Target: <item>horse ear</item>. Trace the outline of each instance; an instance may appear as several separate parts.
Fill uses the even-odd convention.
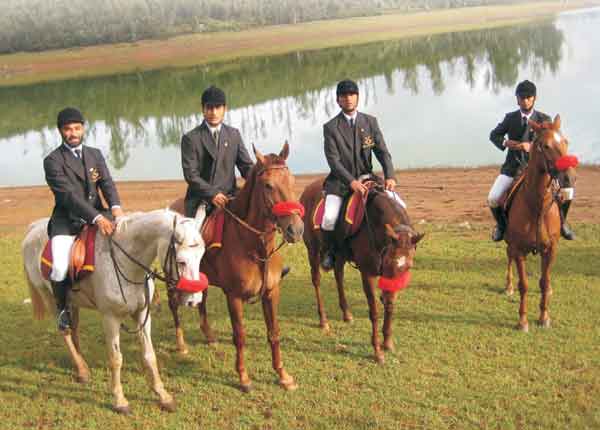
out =
[[[539,123],[530,119],[528,122],[531,128],[532,129],[536,132],[538,132],[542,129],[542,125]]]
[[[398,239],[398,235],[390,225],[390,224],[385,223],[386,234],[393,239]]]
[[[554,119],[553,122],[553,129],[556,130],[560,130],[561,126],[561,119],[559,114],[557,114]]]
[[[280,153],[279,152],[279,156],[285,160],[287,160],[287,159],[289,155],[289,145],[287,139]]]
[[[415,245],[425,236],[425,233],[417,233],[416,236],[411,237],[411,242],[414,246]]]
[[[204,220],[206,216],[206,207],[204,204],[200,204],[195,215],[195,220],[197,227],[198,230],[201,230],[202,225]]]
[[[252,147],[257,160],[259,162],[262,164],[266,164],[264,155],[258,150],[256,148],[254,144],[252,144]]]

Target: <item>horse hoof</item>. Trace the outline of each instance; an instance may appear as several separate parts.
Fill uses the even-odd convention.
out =
[[[131,410],[128,404],[124,406],[117,406],[113,407],[113,410],[117,413],[121,415],[129,415],[131,414]]]
[[[328,322],[325,322],[320,324],[320,327],[324,333],[329,333],[331,330],[331,328]]]
[[[506,289],[505,292],[506,295],[509,296],[509,297],[514,295],[514,290],[512,289]]]
[[[529,331],[529,325],[527,324],[518,324],[516,328],[518,328],[516,329],[525,333],[528,333]]]
[[[343,321],[347,323],[352,323],[353,321],[353,315],[350,313],[346,313],[348,314],[344,314]]]
[[[171,401],[165,402],[160,402],[159,406],[161,410],[171,413],[176,411],[177,407],[177,403],[173,398]]]
[[[240,385],[240,390],[244,393],[248,393],[252,391],[252,383],[248,382],[249,383],[241,384]]]
[[[550,319],[546,319],[546,320],[539,321],[539,326],[546,329],[551,327],[551,324]]]
[[[393,343],[389,342],[391,343],[384,343],[383,346],[384,351],[393,352],[391,353],[395,352],[395,348]]]
[[[80,374],[82,375],[77,375],[76,378],[75,377],[77,383],[84,385],[89,383],[91,379],[89,374]]]
[[[178,349],[178,354],[181,356],[187,356],[189,354],[189,350],[186,346],[186,348]]]
[[[293,391],[297,389],[298,388],[298,384],[295,382],[293,378],[290,379],[292,380],[286,381],[280,381],[280,383],[281,387],[285,389],[287,391]]]
[[[375,360],[378,365],[384,365],[385,363],[385,361],[384,354],[382,353],[375,355]]]

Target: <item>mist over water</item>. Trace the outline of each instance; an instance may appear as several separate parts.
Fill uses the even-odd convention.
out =
[[[466,32],[299,53],[181,69],[0,89],[0,186],[45,184],[41,159],[60,143],[55,121],[57,112],[69,104],[81,108],[88,121],[86,144],[100,148],[108,159],[114,177],[118,180],[182,179],[179,147],[181,135],[201,123],[200,96],[203,89],[214,83],[227,92],[229,109],[225,122],[240,129],[246,145],[254,144],[263,152],[278,152],[286,139],[291,145],[290,165],[295,173],[324,172],[327,168],[322,148],[322,125],[339,111],[335,101],[335,86],[338,80],[349,77],[358,81],[361,92],[359,110],[377,116],[396,168],[446,166],[475,166],[500,163],[505,156],[488,141],[489,132],[503,117],[504,113],[516,109],[514,87],[521,79],[532,79],[538,86],[538,109],[551,115],[560,114],[573,151],[585,163],[600,164],[600,123],[597,119],[600,99],[600,55],[597,48],[600,44],[600,9],[565,13],[553,21],[497,29]]]

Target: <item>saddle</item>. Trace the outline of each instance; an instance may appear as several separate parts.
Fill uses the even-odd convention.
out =
[[[215,209],[206,219],[202,226],[201,233],[203,239],[206,245],[206,250],[222,248],[222,242],[225,216],[225,212],[221,209]]]
[[[511,186],[506,195],[504,199],[503,208],[507,216],[515,196],[518,190],[524,182],[525,175],[525,171],[524,169]]]
[[[346,197],[342,204],[342,211],[336,225],[336,231],[341,231],[344,239],[354,236],[360,228],[365,214],[367,202],[372,195],[374,191],[379,191],[383,189],[379,181],[370,176],[361,182],[367,186],[369,193],[364,197],[359,193],[355,192]],[[322,196],[312,213],[313,230],[320,230],[324,213],[324,208],[325,196]]]
[[[85,225],[74,241],[71,250],[71,258],[68,273],[69,279],[73,282],[79,281],[95,271],[95,255],[94,251],[96,235],[98,229],[96,225]],[[45,280],[50,280],[50,274],[52,270],[53,258],[52,254],[51,239],[45,245],[41,258],[41,271],[42,275]]]

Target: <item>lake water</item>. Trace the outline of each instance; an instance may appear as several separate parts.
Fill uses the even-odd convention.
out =
[[[377,116],[396,168],[447,166],[466,167],[501,163],[504,155],[488,141],[489,132],[503,117],[504,113],[517,109],[514,91],[517,81],[531,79],[539,86],[537,108],[551,115],[560,114],[573,151],[585,163],[600,164],[600,45],[600,8],[562,14],[553,20],[527,25],[418,38],[244,60],[185,69],[168,70],[92,79],[68,81],[0,89],[0,186],[44,184],[42,159],[61,142],[55,124],[56,113],[65,106],[79,106],[88,120],[86,144],[100,148],[108,159],[113,176],[118,180],[182,179],[179,148],[181,135],[201,123],[200,96],[203,89],[214,83],[226,90],[230,107],[225,122],[239,128],[247,145],[254,143],[263,153],[278,152],[285,140],[291,144],[290,166],[295,173],[325,172],[327,167],[323,152],[322,124],[339,112],[335,100],[335,85],[338,80],[349,77],[357,81],[361,90],[359,110]]]

